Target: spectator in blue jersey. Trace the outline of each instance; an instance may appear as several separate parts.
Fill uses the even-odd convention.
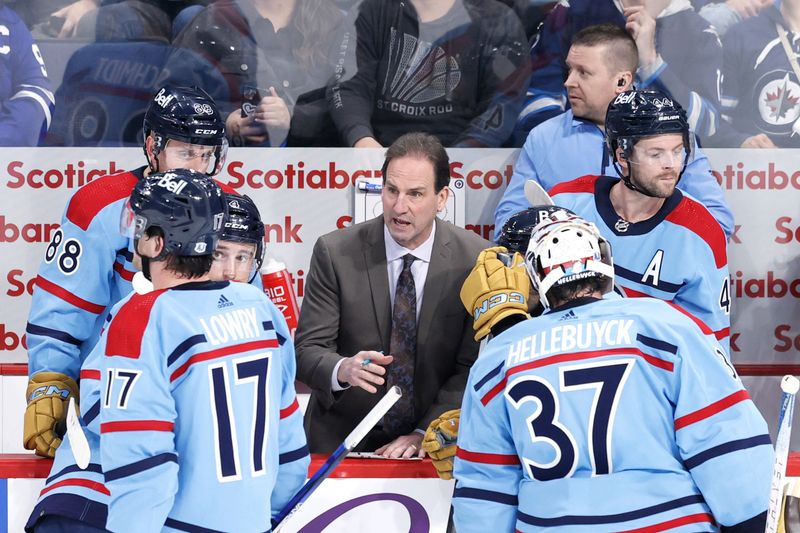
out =
[[[652,296],[670,302],[695,318],[706,334],[713,335],[727,349],[729,344],[731,299],[725,234],[706,208],[697,201],[676,188],[693,149],[685,113],[679,104],[661,92],[628,91],[618,95],[608,107],[605,130],[608,146],[621,179],[598,175],[588,175],[558,184],[550,190],[554,203],[569,209],[596,225],[613,247],[617,288],[628,297]]]
[[[363,147],[388,146],[403,134],[413,131],[422,131],[435,135],[446,147],[498,147],[505,144],[511,133],[522,102],[529,74],[526,40],[519,20],[511,10],[495,0],[412,0],[405,2],[390,0],[364,0],[355,13],[355,31],[346,34],[341,46],[337,81],[329,95],[333,119],[346,146]]]
[[[559,183],[588,174],[610,175],[613,160],[604,140],[605,117],[608,106],[616,96],[632,87],[638,62],[637,46],[632,37],[621,28],[611,25],[588,26],[574,35],[567,57],[569,75],[564,83],[571,108],[534,128],[529,134],[516,162],[513,175],[495,211],[495,228],[496,234],[511,215],[530,206],[524,195],[524,185],[527,180],[536,180],[546,191]],[[679,187],[702,203],[713,215],[728,236],[732,233],[734,226],[733,216],[713,175],[707,157],[698,149],[693,149]]]
[[[748,18],[756,16],[759,12],[773,3],[773,0],[726,0],[724,1],[692,0],[692,3],[700,15],[712,25],[720,37],[723,37],[730,28],[739,22]]]
[[[174,40],[174,51],[166,67],[170,79],[180,83],[192,82],[206,88],[220,105],[224,116],[230,142],[236,146],[338,146],[337,136],[327,109],[325,90],[335,71],[329,57],[338,44],[342,13],[328,0],[291,0],[283,3],[266,0],[218,0],[199,13]]]
[[[638,62],[635,70],[637,87],[641,89],[656,89],[665,92],[686,106],[691,128],[702,138],[715,133],[718,122],[719,90],[718,83],[722,60],[721,45],[713,27],[694,11],[688,0],[569,0],[556,6],[546,19],[531,49],[533,69],[526,101],[515,130],[515,136],[521,139],[535,126],[563,111],[568,103],[562,84],[565,78],[565,57],[573,37],[578,31],[591,25],[607,23],[625,27],[635,39],[638,49]]]
[[[0,59],[0,146],[36,146],[49,128],[55,102],[42,55],[29,30],[15,12],[0,2]]]
[[[132,241],[119,233],[120,215],[133,187],[151,173],[176,168],[187,168],[216,175],[221,169],[227,149],[222,118],[209,96],[197,88],[165,86],[153,96],[144,121],[144,150],[147,164],[133,170],[100,177],[81,188],[69,199],[60,227],[46,250],[33,293],[27,327],[29,384],[26,393],[27,405],[23,428],[24,446],[42,456],[55,458],[50,475],[26,527],[30,530],[62,527],[70,530],[105,531],[108,493],[95,447],[92,462],[86,470],[77,469],[67,438],[63,442],[53,429],[66,415],[65,407],[70,396],[77,397],[81,363],[97,341],[109,309],[131,291],[134,274]]]
[[[774,454],[766,425],[717,341],[703,332],[692,319],[662,300],[603,298],[613,285],[616,259],[596,226],[584,218],[555,212],[534,228],[525,258],[525,266],[546,310],[542,316],[520,322],[490,341],[471,369],[462,405],[454,472],[456,483],[453,499],[455,526],[459,533],[495,531],[659,531],[677,529],[695,531],[761,532],[765,527]]]
[[[714,146],[736,148],[800,148],[800,72],[796,58],[800,52],[800,3],[796,0],[784,0],[778,5],[771,5],[756,17],[747,20],[731,28],[724,40],[724,61],[722,87],[722,109],[724,121],[717,136],[711,140]]]
[[[99,437],[105,482],[110,494],[107,528],[115,532],[138,532],[171,529],[185,531],[270,531],[272,519],[304,483],[310,460],[294,385],[295,357],[288,327],[280,311],[260,289],[247,284],[212,280],[210,273],[227,206],[220,188],[205,175],[182,169],[151,175],[135,185],[122,224],[134,242],[134,253],[155,288],[145,295],[132,294],[115,305],[100,340],[83,364],[82,373],[99,378],[83,380],[80,391],[89,409],[83,416],[95,438]]]

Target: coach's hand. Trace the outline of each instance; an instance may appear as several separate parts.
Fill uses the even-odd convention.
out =
[[[360,387],[368,392],[373,394],[377,392],[375,385],[383,385],[385,381],[383,377],[386,372],[384,366],[390,364],[394,358],[390,355],[385,355],[376,351],[361,351],[351,357],[345,358],[338,368],[337,374],[337,378],[340,383]]]
[[[460,298],[467,312],[472,315],[474,320],[475,340],[478,341],[489,334],[493,326],[503,319],[514,314],[521,314],[527,317],[527,301],[531,286],[530,279],[525,270],[523,258],[518,254],[512,254],[510,267],[498,258],[498,253],[507,253],[506,248],[499,246],[483,250],[478,256],[475,266],[467,277],[460,292]]]
[[[428,427],[422,442],[422,447],[425,451],[430,456],[440,478],[446,480],[452,479],[454,457],[456,453],[456,445],[460,415],[460,409],[445,412],[431,423]]]
[[[422,444],[423,434],[416,431],[409,434],[398,437],[389,443],[377,449],[374,453],[382,456],[386,458],[401,458],[424,457],[424,452],[421,445]]]
[[[63,374],[56,372],[39,372],[30,379],[26,392],[26,396],[28,404],[25,412],[23,429],[24,447],[30,450],[34,450],[37,455],[52,458],[62,439],[53,431],[57,423],[65,418],[70,397],[79,398],[79,389],[75,380]]]

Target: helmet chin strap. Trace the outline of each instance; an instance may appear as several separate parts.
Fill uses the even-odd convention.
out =
[[[161,253],[156,257],[152,258],[148,256],[143,255],[139,253],[138,248],[139,239],[134,239],[134,247],[135,253],[139,255],[141,261],[142,267],[142,272],[146,279],[152,282],[150,264],[152,262],[159,262],[165,260],[168,253],[166,249],[162,249]]]

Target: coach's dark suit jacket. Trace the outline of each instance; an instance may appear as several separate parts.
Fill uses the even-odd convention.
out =
[[[376,394],[370,394],[357,386],[333,394],[331,387],[332,372],[337,362],[362,350],[374,350],[389,354],[391,327],[391,305],[384,240],[383,217],[375,219],[324,235],[315,244],[296,335],[297,379],[313,388],[305,419],[305,427],[311,452],[326,453],[333,451],[385,393],[385,385]],[[445,411],[459,408],[469,370],[477,355],[478,345],[473,339],[472,320],[460,303],[459,292],[480,251],[492,244],[473,233],[437,219],[434,241],[418,322],[414,396],[416,427],[424,430],[431,421]],[[374,430],[357,449],[371,451],[398,436]]]

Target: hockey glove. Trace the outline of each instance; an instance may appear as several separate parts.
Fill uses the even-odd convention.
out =
[[[460,414],[460,409],[446,411],[439,417],[431,422],[427,429],[421,446],[431,458],[440,478],[446,480],[452,479],[453,467],[453,461],[456,451],[456,444]]]
[[[75,380],[63,374],[56,372],[39,372],[30,379],[26,392],[26,396],[28,404],[25,412],[23,433],[25,449],[34,450],[37,455],[54,458],[56,448],[60,445],[61,439],[54,431],[56,424],[65,419],[70,396],[74,396],[77,402],[79,395],[79,389]]]
[[[522,256],[516,253],[511,256],[511,266],[506,266],[498,257],[498,253],[508,253],[505,247],[492,247],[484,250],[479,254],[475,266],[465,280],[459,295],[464,306],[474,319],[475,340],[479,341],[490,333],[493,326],[508,316],[520,314],[527,318],[527,301],[531,285],[530,279],[527,274]]]

